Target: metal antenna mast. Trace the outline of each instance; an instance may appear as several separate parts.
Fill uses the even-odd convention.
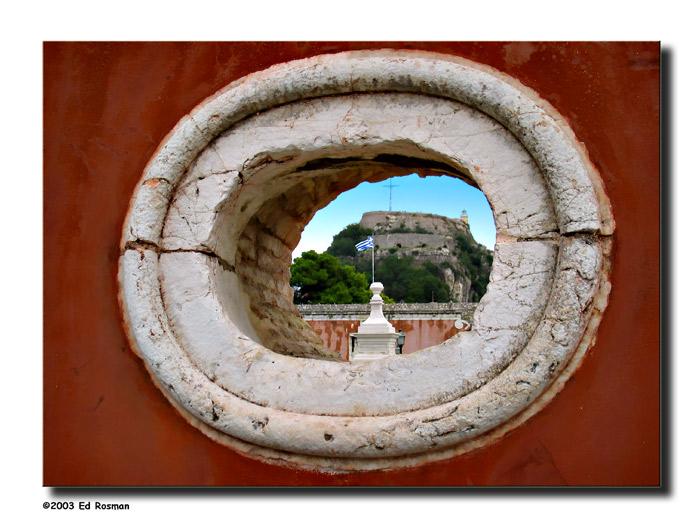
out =
[[[393,187],[397,187],[400,185],[393,185],[393,183],[392,179],[389,180],[390,184],[388,185],[384,185],[384,187],[388,187],[389,189],[389,211],[392,211],[392,189]]]

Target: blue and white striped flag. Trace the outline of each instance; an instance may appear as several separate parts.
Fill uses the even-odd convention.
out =
[[[365,240],[355,245],[356,249],[359,251],[363,251],[369,249],[373,249],[374,245],[373,244],[373,236],[370,236]]]

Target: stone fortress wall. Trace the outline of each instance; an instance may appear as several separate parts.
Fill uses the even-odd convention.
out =
[[[388,250],[392,248],[413,248],[446,251],[447,254],[454,249],[454,239],[450,236],[434,234],[410,233],[390,233],[386,234],[376,234],[374,237],[375,250]]]
[[[396,211],[376,211],[364,213],[360,223],[361,226],[372,229],[379,232],[385,232],[392,229],[402,227],[409,229],[423,228],[434,234],[441,235],[453,236],[456,231],[471,236],[471,233],[465,219],[454,219],[434,214],[424,213],[416,213]]]

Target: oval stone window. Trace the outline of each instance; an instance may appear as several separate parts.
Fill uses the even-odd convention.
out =
[[[533,92],[491,68],[453,57],[418,52],[364,51],[321,56],[280,65],[238,80],[206,101],[179,122],[147,166],[125,222],[120,263],[121,300],[131,341],[167,398],[190,422],[212,438],[255,458],[335,471],[398,468],[446,458],[489,443],[539,410],[561,389],[589,348],[607,301],[612,214],[598,175],[563,118]],[[462,332],[441,344],[406,356],[352,363],[337,360],[299,316],[288,281],[291,254],[310,218],[339,194],[367,180],[382,180],[407,171],[430,175],[448,174],[482,189],[493,209],[497,233],[490,284],[476,311],[471,331]]]

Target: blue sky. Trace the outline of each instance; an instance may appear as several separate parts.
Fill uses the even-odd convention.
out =
[[[463,209],[467,211],[471,231],[476,241],[492,250],[495,243],[495,228],[493,215],[484,194],[479,190],[455,178],[446,176],[431,176],[423,178],[413,174],[375,183],[365,182],[353,189],[341,194],[325,208],[318,211],[304,230],[299,244],[293,253],[293,257],[299,257],[303,251],[314,250],[320,253],[326,250],[332,241],[333,236],[349,224],[360,222],[363,213],[370,211],[389,211],[389,180],[392,180],[392,211],[432,213],[458,219]]]

